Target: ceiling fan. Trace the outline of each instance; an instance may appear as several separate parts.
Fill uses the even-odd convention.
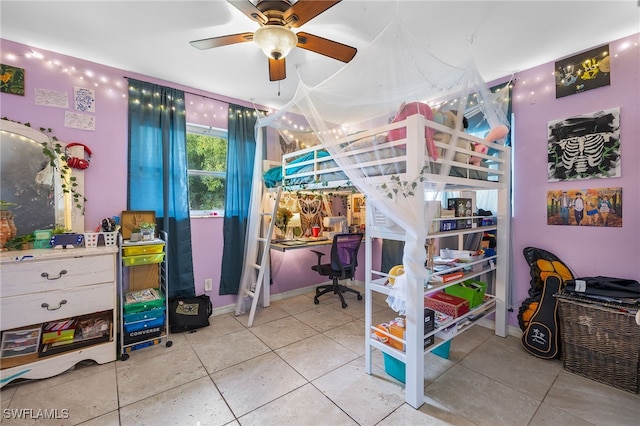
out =
[[[291,28],[298,28],[341,1],[308,0],[226,0],[252,20],[261,26],[253,33],[249,32],[191,41],[191,45],[199,49],[206,49],[251,41],[255,41],[267,56],[269,61],[269,73],[270,81],[284,80],[286,76],[285,56],[296,46],[347,63],[355,56],[357,49],[350,46],[304,32],[294,33]]]

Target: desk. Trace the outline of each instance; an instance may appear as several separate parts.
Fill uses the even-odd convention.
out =
[[[290,242],[271,242],[270,249],[282,253],[293,250],[306,249],[317,247],[321,247],[330,246],[334,240],[330,239],[323,239],[321,240],[293,240]],[[272,270],[271,265],[271,255],[265,265],[265,272],[263,276],[262,293],[262,307],[268,307],[270,304],[271,293],[270,288],[273,283],[271,274]],[[309,269],[313,262],[311,259],[309,262]]]
[[[318,246],[332,245],[333,239],[325,239],[323,240],[293,240],[290,242],[285,242],[271,243],[271,249],[279,251],[284,252],[288,250],[306,248]]]

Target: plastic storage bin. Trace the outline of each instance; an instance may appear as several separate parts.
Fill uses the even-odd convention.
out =
[[[445,359],[449,359],[451,340],[449,340],[444,343],[431,351],[432,353]]]
[[[165,253],[159,253],[157,254],[153,254],[123,257],[123,261],[125,266],[136,266],[161,263],[164,258]]]
[[[165,311],[164,306],[163,307],[151,309],[146,311],[129,313],[130,314],[124,314],[124,323],[126,324],[141,321],[149,320],[158,318],[164,315]]]
[[[482,304],[487,287],[487,283],[476,280],[467,280],[461,283],[443,289],[445,293],[465,299],[469,302],[469,309],[472,309]]]
[[[123,247],[123,256],[136,256],[150,254],[154,254],[163,253],[164,244],[149,244],[147,245],[131,246],[127,246]]]
[[[126,345],[139,342],[149,339],[159,337],[163,334],[165,317],[161,317],[147,321],[141,321],[130,324],[124,324],[123,328],[124,342]]]
[[[117,243],[118,232],[88,232],[84,233],[84,237],[85,247],[97,247],[101,238],[100,239],[101,235],[105,246],[115,246]]]
[[[123,308],[124,314],[138,313],[141,312],[159,308],[164,308],[165,304],[165,300],[164,296],[160,290],[156,288],[152,289],[148,289],[128,292],[125,296]]]
[[[406,379],[406,364],[390,355],[383,353],[385,371],[391,376],[400,382],[405,383]]]

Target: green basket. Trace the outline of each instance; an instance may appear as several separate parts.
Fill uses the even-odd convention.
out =
[[[477,280],[470,279],[455,285],[445,288],[445,293],[451,295],[463,298],[469,302],[469,308],[472,309],[482,304],[487,287],[487,283]]]

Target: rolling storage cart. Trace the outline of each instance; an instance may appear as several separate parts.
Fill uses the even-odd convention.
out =
[[[165,340],[166,347],[170,347],[173,341],[169,340],[168,307],[168,261],[166,247],[168,240],[168,234],[162,230],[159,238],[147,241],[132,242],[127,240],[121,241],[119,269],[120,334],[119,343],[121,360],[127,360],[131,351],[158,344]]]

